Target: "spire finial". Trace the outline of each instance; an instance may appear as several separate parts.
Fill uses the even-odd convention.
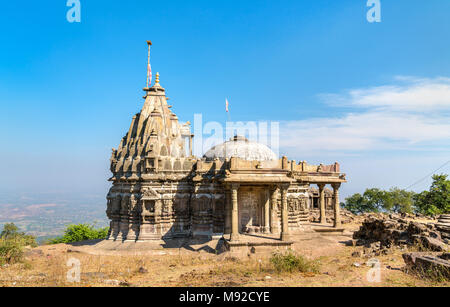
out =
[[[159,86],[159,72],[157,72],[156,75],[155,81],[155,85],[158,84]]]
[[[148,42],[147,40],[148,48],[148,60],[147,75],[147,79],[146,88],[149,88],[151,84],[152,78],[152,73],[150,59],[150,51],[152,43],[150,40]]]

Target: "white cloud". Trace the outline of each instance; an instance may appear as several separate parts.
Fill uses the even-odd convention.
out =
[[[394,85],[390,85],[359,89],[353,89],[342,95],[330,94],[321,95],[326,102],[334,105],[339,104],[354,106],[401,111],[423,111],[427,112],[450,109],[450,78],[419,79],[419,78],[399,76],[395,79],[401,83]]]
[[[353,106],[353,111],[338,117],[333,117],[281,122],[280,127],[280,147],[287,153],[291,155],[332,152],[344,152],[349,153],[357,151],[380,150],[393,150],[397,149],[414,150],[422,149],[425,145],[430,151],[435,146],[450,148],[450,79],[446,78],[428,79],[420,79],[409,77],[396,77],[400,84],[375,87],[364,89],[354,89],[340,95],[333,94],[321,95],[328,104],[347,106]]]

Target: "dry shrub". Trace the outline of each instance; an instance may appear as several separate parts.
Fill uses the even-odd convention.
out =
[[[270,257],[270,262],[278,273],[288,272],[289,273],[297,272],[308,273],[318,273],[320,266],[317,261],[309,260],[303,256],[297,254],[292,251],[288,251],[284,253],[275,253]]]
[[[22,261],[23,257],[24,254],[23,249],[24,244],[22,240],[18,238],[12,239],[6,239],[0,238],[0,265],[9,264],[11,264]]]

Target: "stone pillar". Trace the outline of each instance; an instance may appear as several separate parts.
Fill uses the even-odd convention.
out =
[[[278,220],[278,187],[275,186],[272,191],[271,198],[271,209],[270,230],[272,234],[274,234],[279,233]]]
[[[193,135],[190,135],[189,138],[189,149],[190,157],[194,156],[193,155]]]
[[[288,222],[288,216],[289,216],[288,212],[287,193],[289,185],[283,185],[281,188],[281,201],[282,199],[281,208],[281,214],[282,220],[281,227],[282,225],[281,234],[281,240],[284,241],[290,241],[290,234]]]
[[[239,184],[232,184],[231,188],[232,208],[231,230],[230,241],[237,241],[239,238],[239,230],[238,209],[238,194]]]
[[[266,193],[266,195],[264,207],[264,233],[269,233],[270,231],[270,194]]]
[[[322,224],[326,224],[326,217],[325,198],[325,184],[318,184],[319,190],[319,197],[320,219],[320,223]]]
[[[227,188],[225,191],[225,225],[224,234],[231,234],[232,212],[231,195],[231,191]]]
[[[333,186],[334,204],[334,227],[337,228],[341,227],[341,221],[340,208],[339,193],[340,183],[338,183],[331,185]]]

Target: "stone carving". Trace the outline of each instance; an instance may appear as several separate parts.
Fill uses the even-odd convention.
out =
[[[138,200],[137,198],[133,193],[130,198],[129,214],[133,216],[136,216],[138,213]]]
[[[256,190],[254,191],[244,191],[240,193],[238,197],[240,217],[240,224],[241,231],[246,232],[253,232],[260,229],[263,225],[262,224],[261,195],[261,191]]]
[[[142,197],[143,200],[154,200],[159,199],[161,198],[160,194],[153,189],[154,188],[148,187],[143,190]]]

